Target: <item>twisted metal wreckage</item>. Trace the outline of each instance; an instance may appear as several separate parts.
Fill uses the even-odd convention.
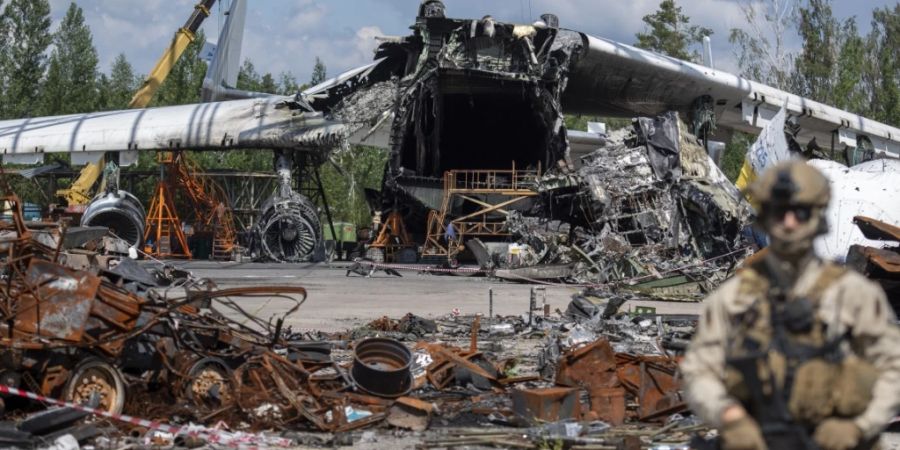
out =
[[[639,431],[613,432],[609,427],[636,420],[653,423],[685,409],[674,378],[677,363],[664,348],[680,349],[674,343],[695,318],[650,327],[617,312],[618,305],[588,314],[582,309],[567,319],[506,319],[481,330],[479,317],[461,326],[471,339],[466,349],[433,341],[439,328],[433,321],[410,315],[397,322],[386,318],[369,324],[352,344],[352,361],[340,365],[332,355],[333,348],[347,347],[353,336],[332,335],[326,340],[310,340],[284,326],[284,319],[306,301],[303,287],[281,286],[221,289],[170,267],[149,271],[130,260],[105,257],[90,251],[106,230],[23,222],[19,201],[13,194],[2,198],[13,206],[12,222],[0,221],[0,272],[3,278],[0,293],[0,381],[6,393],[19,389],[116,414],[122,412],[152,419],[177,416],[184,422],[244,424],[251,429],[315,430],[336,433],[383,423],[400,429],[426,430],[434,414],[446,421],[468,423],[467,414],[477,414],[502,424],[531,427],[527,435],[508,431],[492,437],[472,437],[462,432],[433,438],[431,446],[472,439],[487,445],[505,446],[518,439],[521,445],[550,437],[578,443],[616,442]],[[69,434],[82,443],[109,432],[99,423],[74,424],[86,415],[66,407],[34,415],[13,426],[0,426],[0,443],[18,446],[40,445]],[[549,334],[540,375],[513,376],[518,355],[503,360],[479,348],[479,335],[493,338],[497,327],[528,333]],[[295,300],[295,306],[282,317],[266,321],[245,312],[238,300],[278,296]],[[11,414],[28,405],[3,394],[0,407]],[[165,439],[134,424],[122,426],[137,438]],[[543,429],[548,422],[594,423],[564,431]],[[632,346],[628,333],[647,334],[642,345]],[[374,335],[421,339],[408,344]],[[175,436],[177,445],[188,445],[186,436]],[[651,345],[653,339],[662,339],[663,347]],[[587,322],[572,329],[574,319]]]

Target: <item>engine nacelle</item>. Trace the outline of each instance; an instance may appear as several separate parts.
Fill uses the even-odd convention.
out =
[[[267,200],[261,208],[262,213],[256,227],[256,231],[259,247],[257,258],[285,262],[300,262],[309,261],[321,239],[321,226],[316,207],[308,198],[295,192],[291,192],[286,196],[276,195]]]
[[[126,241],[132,246],[139,247],[143,243],[146,212],[140,201],[132,193],[122,190],[98,194],[87,207],[81,219],[81,226],[99,226],[108,227],[112,233]]]

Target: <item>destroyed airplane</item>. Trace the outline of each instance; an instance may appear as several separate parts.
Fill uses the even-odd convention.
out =
[[[560,27],[558,18],[548,13],[533,25],[501,23],[488,16],[476,20],[447,18],[443,2],[428,0],[421,4],[411,36],[384,38],[372,65],[347,73],[306,91],[315,108],[330,113],[348,126],[351,142],[388,148],[391,152],[379,204],[372,207],[383,215],[400,210],[416,241],[441,246],[440,239],[461,230],[448,231],[448,227],[466,225],[447,220],[432,227],[430,216],[450,200],[448,216],[471,217],[473,204],[447,197],[447,173],[476,180],[485,171],[493,174],[477,181],[496,190],[475,200],[494,205],[480,219],[502,223],[519,213],[583,226],[589,222],[577,210],[562,216],[558,207],[541,207],[533,197],[493,203],[487,196],[513,190],[520,173],[532,171],[536,176],[526,182],[544,198],[555,193],[549,182],[581,177],[593,188],[628,184],[625,178],[598,186],[597,178],[622,168],[621,159],[636,152],[611,152],[607,135],[565,129],[563,113],[621,116],[679,114],[678,134],[686,143],[688,135],[696,136],[704,147],[712,139],[727,140],[733,130],[758,133],[783,105],[791,117],[791,138],[797,147],[832,141],[832,154],[862,145],[873,149],[870,156],[900,156],[900,130],[701,65],[685,62]],[[642,239],[658,244],[693,246],[687,253],[700,257],[720,256],[738,249],[737,237],[748,222],[749,210],[712,161],[695,155],[696,141],[683,169],[677,143],[670,143],[668,153],[657,143],[647,143],[640,157],[649,160],[634,176],[634,192],[619,192],[595,203],[633,202],[632,208],[646,207],[641,220],[668,207],[664,198],[684,200],[680,211],[670,210],[656,216],[656,230],[637,230],[641,224],[629,218],[636,234],[625,239],[628,245]],[[639,118],[635,127],[646,142],[653,118]],[[575,171],[582,159],[595,169]],[[675,128],[678,119],[654,119]],[[722,233],[708,240],[691,238],[692,232],[705,237]],[[618,225],[607,208],[607,225]],[[565,278],[566,270],[555,270],[558,278]],[[642,198],[634,193],[646,185]],[[574,261],[556,260],[556,266]],[[452,258],[454,251],[441,249]]]
[[[423,0],[409,36],[382,38],[372,64],[354,69],[294,96],[272,96],[234,90],[245,4],[235,0],[204,87],[206,104],[6,121],[0,122],[0,149],[6,162],[37,163],[46,153],[69,152],[75,165],[97,160],[104,152],[119,152],[121,166],[135,162],[137,151],[180,150],[273,149],[281,155],[279,166],[300,174],[299,167],[322,163],[330,152],[348,142],[387,148],[391,154],[381,195],[374,209],[385,217],[390,211],[400,211],[418,243],[427,238],[429,210],[441,209],[442,177],[449,171],[514,169],[559,175],[574,170],[578,157],[604,146],[603,135],[565,129],[562,114],[654,117],[674,110],[690,125],[687,130],[705,143],[712,138],[724,140],[732,130],[757,133],[783,105],[787,108],[794,140],[800,145],[818,146],[830,141],[832,154],[856,147],[870,148],[870,155],[900,155],[900,133],[898,129],[708,67],[675,59],[561,27],[557,16],[546,14],[533,24],[502,23],[489,16],[474,20],[449,18],[440,0]],[[256,234],[260,258],[287,261],[308,261],[321,238],[319,220],[312,206],[285,187],[268,205]],[[534,205],[529,199],[508,209],[525,210]]]

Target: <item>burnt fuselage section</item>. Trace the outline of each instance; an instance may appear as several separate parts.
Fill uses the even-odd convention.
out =
[[[579,34],[547,26],[518,25],[498,23],[488,16],[478,20],[464,20],[419,16],[413,28],[414,34],[401,43],[384,43],[379,51],[386,53],[396,53],[395,47],[403,48],[408,56],[407,73],[400,81],[390,138],[391,156],[386,186],[389,190],[404,190],[409,185],[415,185],[414,198],[431,179],[434,189],[440,189],[442,175],[448,170],[508,170],[512,168],[537,169],[551,167],[567,157],[566,135],[560,104],[560,97],[565,85],[568,68],[581,46]],[[392,202],[396,196],[385,195],[386,202]]]
[[[367,119],[359,117],[360,104],[353,104],[360,91],[389,82],[393,84],[390,122],[381,122],[388,131],[387,144],[390,154],[382,195],[382,210],[396,209],[401,202],[409,219],[407,223],[415,234],[424,222],[425,208],[435,208],[434,199],[439,198],[444,173],[451,170],[508,170],[513,169],[545,170],[567,160],[568,148],[560,101],[571,66],[583,48],[583,37],[578,33],[557,28],[555,18],[549,16],[538,25],[518,25],[496,22],[489,16],[477,20],[443,18],[443,8],[428,8],[440,2],[425,2],[408,37],[386,39],[378,48],[375,58],[381,60],[365,77],[365,81],[350,80],[332,88],[330,95],[315,106],[329,111],[345,120],[349,117],[342,110],[354,112],[351,121],[362,119],[367,129],[378,119],[373,115]],[[349,85],[355,87],[353,95],[342,95]]]

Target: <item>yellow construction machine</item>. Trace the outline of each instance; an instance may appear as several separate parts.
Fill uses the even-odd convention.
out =
[[[148,106],[157,91],[188,46],[195,40],[197,31],[202,23],[209,15],[215,0],[204,0],[194,6],[194,11],[184,26],[176,32],[171,43],[151,71],[128,105],[128,109],[143,108]],[[105,158],[101,158],[97,163],[90,163],[85,165],[69,188],[56,191],[58,196],[66,199],[68,205],[84,205],[90,202],[92,198],[91,192],[93,187],[102,174],[105,163]]]

